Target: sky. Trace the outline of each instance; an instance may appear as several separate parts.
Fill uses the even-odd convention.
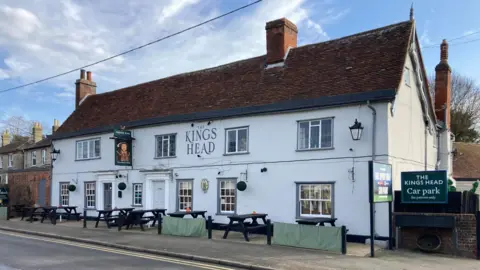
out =
[[[153,1],[135,0],[0,0],[0,90],[32,82],[80,67],[168,35],[254,1],[248,0],[164,0]],[[265,22],[284,17],[296,24],[299,30],[298,45],[317,43],[408,20],[411,0],[385,1],[381,0],[265,0],[257,4],[216,21],[137,51],[91,67],[93,79],[97,84],[97,94],[177,74],[216,66],[243,59],[265,54]],[[480,20],[476,19],[480,4],[479,0],[415,0],[413,4],[417,32],[422,48],[422,53],[427,73],[431,74],[439,60],[439,45],[444,38],[450,40],[449,63],[453,69],[480,82],[480,31]],[[74,110],[75,80],[79,78],[79,71],[41,83],[0,94],[0,120],[13,116],[22,116],[27,119],[41,122],[47,132],[56,118],[63,122]]]

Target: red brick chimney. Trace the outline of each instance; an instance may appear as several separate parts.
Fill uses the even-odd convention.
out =
[[[87,72],[87,77],[85,80],[85,70],[81,70],[80,73],[80,79],[76,80],[75,85],[76,83],[76,96],[75,109],[77,109],[83,99],[89,95],[95,95],[96,93],[96,83],[92,81],[92,75],[90,71]]]
[[[450,129],[450,113],[451,91],[451,69],[448,63],[448,44],[445,38],[440,46],[440,62],[435,69],[436,73],[435,78],[435,107],[436,115],[437,119],[441,121],[445,124],[445,128]]]
[[[296,25],[287,19],[285,18],[272,21],[266,23],[266,33],[267,55],[267,64],[272,64],[284,61],[284,57],[285,57],[289,47],[294,48],[297,46],[297,35],[298,31]]]

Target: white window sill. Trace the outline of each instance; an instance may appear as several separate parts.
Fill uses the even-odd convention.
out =
[[[85,161],[94,160],[101,159],[101,157],[95,157],[97,158],[93,158],[81,159],[75,159],[75,161]]]
[[[248,151],[246,152],[238,152],[226,153],[222,154],[225,156],[238,155],[243,155],[250,154]]]
[[[316,151],[330,150],[334,150],[334,147],[327,147],[323,148],[318,148],[302,149],[297,149],[296,152],[301,152]]]
[[[217,212],[216,215],[219,216],[227,216],[234,215],[237,213],[235,212]]]

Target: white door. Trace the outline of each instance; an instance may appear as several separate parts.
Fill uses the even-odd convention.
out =
[[[153,194],[153,208],[165,209],[165,182],[163,181],[156,181],[154,182],[153,183],[153,190],[152,188]]]

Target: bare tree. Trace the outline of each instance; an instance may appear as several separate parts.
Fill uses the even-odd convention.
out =
[[[478,142],[480,135],[477,130],[478,126],[480,123],[480,85],[472,78],[463,75],[453,71],[451,77],[451,129],[456,138],[457,141],[472,142]],[[435,78],[433,75],[429,77],[429,86],[433,100],[435,95]]]
[[[3,125],[3,129],[8,129],[13,136],[13,137],[18,136],[30,136],[32,133],[32,128],[34,121],[28,120],[26,119],[22,116],[9,116],[4,120],[0,120],[0,124]]]

